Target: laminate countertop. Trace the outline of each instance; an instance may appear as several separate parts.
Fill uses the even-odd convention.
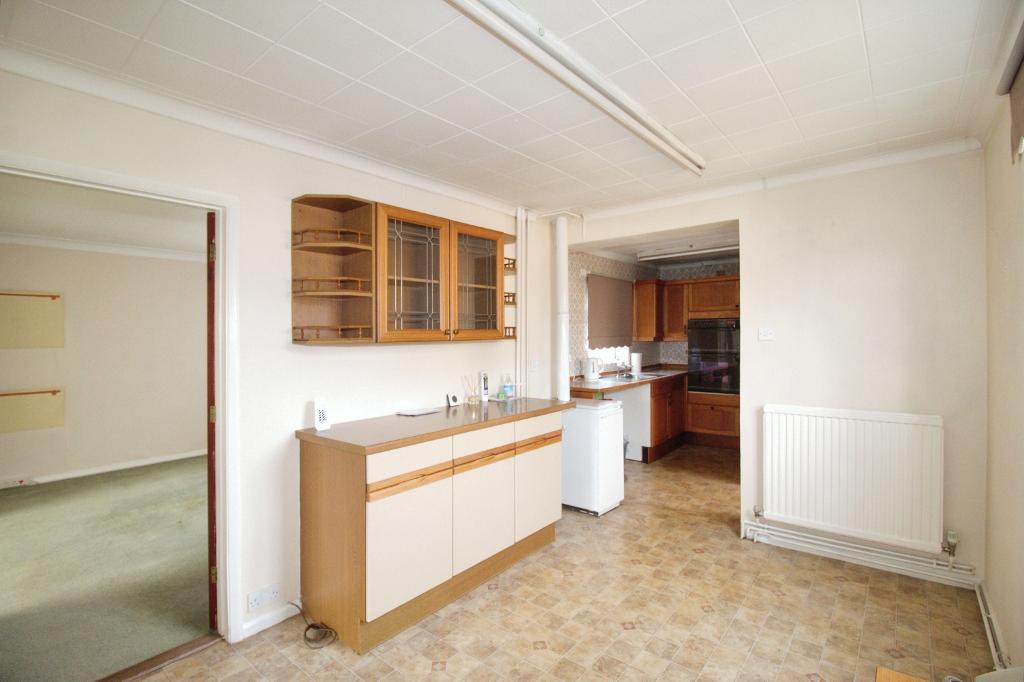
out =
[[[296,431],[296,437],[300,440],[324,445],[347,452],[368,455],[417,443],[569,409],[575,406],[575,400],[561,401],[552,399],[518,398],[507,402],[491,401],[476,405],[465,404],[454,407],[441,407],[438,412],[415,417],[392,415],[335,424],[328,430],[320,431],[310,428]]]
[[[618,378],[613,375],[604,376],[597,380],[587,381],[581,378],[574,379],[570,384],[570,389],[575,397],[595,397],[596,395],[629,389],[686,374],[689,369],[684,365],[678,365],[671,368],[645,370],[641,373],[644,378]]]

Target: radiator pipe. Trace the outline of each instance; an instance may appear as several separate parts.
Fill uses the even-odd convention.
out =
[[[568,217],[563,214],[556,217],[554,223],[554,247],[553,262],[555,277],[555,310],[556,336],[555,355],[556,395],[559,400],[568,401],[570,397],[569,344],[568,266]]]

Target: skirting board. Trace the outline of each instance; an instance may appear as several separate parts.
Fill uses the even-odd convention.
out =
[[[250,620],[244,622],[242,628],[242,639],[245,639],[299,614],[299,610],[292,603],[286,603]],[[301,606],[301,600],[296,599],[295,602]],[[232,643],[239,640],[228,640]]]
[[[31,482],[39,484],[68,479],[139,467],[200,456],[208,454],[206,449],[196,450],[133,460],[125,462],[43,476],[31,477]]]
[[[1002,647],[1002,636],[995,613],[991,610],[991,603],[989,599],[983,582],[979,582],[976,586],[976,593],[994,664],[999,669],[1009,668],[1013,663]]]
[[[955,563],[951,569],[944,561],[871,546],[852,541],[846,541],[798,530],[770,525],[766,523],[744,520],[742,526],[742,537],[754,541],[865,566],[930,581],[973,590],[979,582],[973,566]]]

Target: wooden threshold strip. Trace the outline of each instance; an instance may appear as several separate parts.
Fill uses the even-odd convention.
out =
[[[544,434],[528,439],[516,443],[516,455],[547,446],[561,441],[562,437],[562,431],[558,430],[550,433]]]

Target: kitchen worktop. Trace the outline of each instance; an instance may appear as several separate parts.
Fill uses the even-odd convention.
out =
[[[664,368],[645,370],[641,373],[653,377],[636,379],[622,378],[617,378],[613,375],[606,375],[597,380],[589,381],[579,378],[574,379],[570,384],[570,389],[576,397],[592,397],[596,395],[629,389],[648,384],[665,379],[687,374],[687,365],[676,365],[670,368]]]
[[[392,415],[335,424],[328,430],[320,431],[310,428],[296,431],[296,437],[301,441],[329,445],[336,449],[367,455],[438,438],[573,408],[576,402],[533,398],[518,398],[505,402],[491,401],[476,405],[465,404],[454,407],[441,407],[438,412],[414,417]]]

